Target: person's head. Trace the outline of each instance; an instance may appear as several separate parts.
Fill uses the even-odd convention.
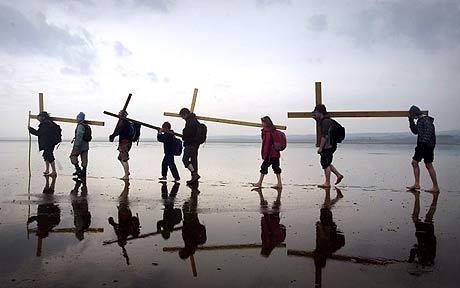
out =
[[[85,113],[81,112],[77,115],[76,119],[79,121],[84,121],[85,119]]]
[[[422,114],[422,113],[419,107],[418,107],[414,105],[410,107],[409,112],[409,117],[411,118],[418,119]]]
[[[42,122],[50,118],[50,116],[47,112],[43,111],[39,113],[37,117],[37,119],[40,121],[38,122]]]
[[[170,131],[171,129],[171,124],[169,122],[165,122],[162,124],[162,128],[166,131]]]
[[[189,109],[187,108],[182,108],[179,113],[179,115],[182,117],[180,118],[187,119],[188,117],[191,113]]]
[[[128,112],[124,110],[120,110],[118,114],[119,116],[123,117],[127,117],[128,116]]]
[[[316,105],[316,106],[312,112],[313,113],[313,117],[315,120],[319,120],[321,119],[328,114],[326,107],[324,104],[318,104],[320,105]]]
[[[261,122],[263,126],[264,127],[274,129],[275,127],[272,121],[269,116],[265,116],[261,118]]]

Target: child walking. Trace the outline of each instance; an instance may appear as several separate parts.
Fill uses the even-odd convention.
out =
[[[164,122],[160,131],[157,136],[157,140],[163,143],[164,151],[164,157],[162,163],[162,177],[158,179],[161,181],[167,181],[167,176],[168,168],[169,168],[174,178],[175,183],[176,182],[180,181],[179,173],[175,164],[174,159],[176,147],[176,143],[177,139],[175,138],[173,130],[171,130],[171,124],[168,122]]]

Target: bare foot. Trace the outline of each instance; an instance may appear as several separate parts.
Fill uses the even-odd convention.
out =
[[[331,185],[325,184],[320,184],[322,185],[317,185],[318,188],[324,188],[322,189],[327,188],[331,188]]]
[[[44,171],[43,174],[44,176],[49,175],[49,171]]]
[[[165,181],[168,179],[166,177],[163,177],[159,178],[159,181]]]
[[[420,186],[418,185],[414,185],[410,186],[405,187],[410,191],[416,190],[420,190]]]
[[[278,185],[271,186],[271,188],[276,189],[282,189],[282,184],[276,184]]]
[[[260,193],[262,190],[262,188],[261,187],[255,187],[250,190],[253,191]]]
[[[261,188],[262,186],[262,184],[258,182],[256,183],[252,183],[253,188],[254,187]]]
[[[57,177],[57,173],[54,171],[48,174],[50,177]]]
[[[339,175],[337,178],[337,181],[336,179],[335,185],[337,185],[343,180],[344,176],[343,175]]]
[[[439,187],[432,187],[431,189],[425,190],[425,192],[432,193],[439,193],[440,191]]]

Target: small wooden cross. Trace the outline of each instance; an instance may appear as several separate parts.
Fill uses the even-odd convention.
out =
[[[52,120],[56,122],[77,123],[79,122],[77,119],[73,118],[55,117],[51,117],[51,121]],[[44,110],[44,104],[43,97],[43,93],[39,93],[39,112],[43,112]],[[101,121],[85,120],[86,123],[90,125],[100,126],[104,126],[104,122]],[[37,119],[38,115],[33,115],[29,114],[29,119]]]
[[[214,122],[228,124],[243,126],[253,127],[257,127],[262,128],[262,124],[260,123],[251,122],[245,121],[235,120],[219,118],[210,117],[202,116],[197,116],[195,117],[199,120],[210,122]],[[195,108],[196,101],[198,90],[196,87],[194,90],[190,111],[193,113]],[[164,112],[164,116],[174,117],[181,118],[181,117],[178,113]],[[275,125],[276,128],[280,130],[286,130],[287,128],[286,126],[282,125]]]
[[[328,112],[331,117],[336,118],[350,118],[371,117],[375,118],[404,117],[408,117],[410,112],[401,110],[399,111],[342,111]],[[288,118],[313,118],[313,113],[311,112],[288,112]],[[323,104],[322,97],[321,82],[315,82],[315,91],[316,105]],[[320,134],[319,127],[317,124],[316,139],[316,146],[319,147],[320,139]],[[422,111],[422,113],[428,115],[428,111]]]

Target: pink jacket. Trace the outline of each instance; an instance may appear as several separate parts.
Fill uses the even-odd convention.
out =
[[[280,152],[274,149],[273,144],[273,133],[274,129],[264,127],[261,131],[262,144],[261,155],[263,160],[268,160],[274,158],[280,158]]]

